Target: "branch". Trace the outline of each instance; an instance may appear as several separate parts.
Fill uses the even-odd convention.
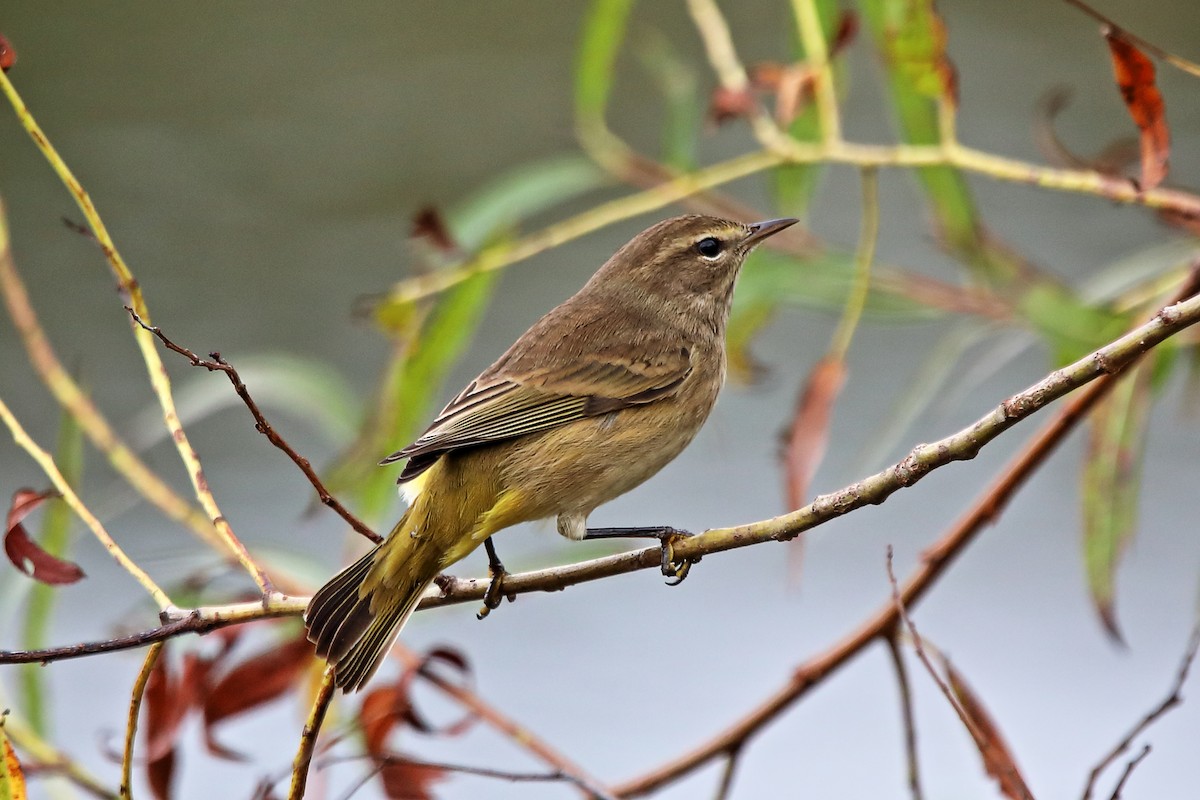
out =
[[[924,800],[921,786],[916,732],[911,689],[906,667],[900,647],[898,628],[894,628],[884,640],[887,645],[897,680],[902,714],[907,765],[907,779],[912,800]]]
[[[132,690],[121,764],[121,782],[118,795],[126,800],[132,799],[132,770],[134,746],[140,710],[147,683],[164,646],[161,642],[151,646],[147,653]]]
[[[879,638],[890,635],[900,621],[896,605],[889,599],[856,629],[826,651],[811,658],[796,669],[790,679],[744,716],[702,744],[646,774],[615,787],[624,798],[645,795],[679,778],[747,740]],[[972,505],[966,514],[923,555],[922,564],[904,583],[900,594],[908,608],[914,606],[932,586],[956,556],[966,548],[980,531],[996,517],[1024,483],[1115,384],[1113,376],[1106,376],[1072,397],[1053,419],[1043,427]]]
[[[905,602],[910,605],[979,526],[992,519],[1043,458],[1070,431],[1096,400],[1111,388],[1112,376],[1163,341],[1200,320],[1200,295],[1161,309],[1150,322],[1002,402],[995,410],[964,430],[931,444],[919,445],[902,461],[876,474],[829,494],[819,496],[805,508],[773,518],[730,528],[713,529],[673,544],[677,559],[696,561],[707,555],[761,543],[788,540],[802,532],[869,504],[878,504],[902,488],[913,485],[930,472],[955,461],[970,459],[1001,433],[1057,399],[1099,377],[1105,377],[1076,396],[1009,467],[956,528],[925,553],[926,564],[906,589]],[[120,639],[35,651],[0,651],[0,664],[49,661],[137,647],[185,633],[201,633],[259,618],[297,615],[303,612],[308,600],[275,594],[260,603],[245,603],[171,611],[164,626]],[[652,547],[567,565],[509,575],[504,584],[505,594],[559,591],[572,585],[636,571],[661,568],[661,549]],[[422,609],[482,600],[490,584],[490,579],[442,576],[427,590],[418,608]],[[868,640],[880,634],[874,626],[892,622],[891,610],[885,608],[870,626]]]
[[[225,373],[237,393],[254,417],[256,430],[264,435],[276,447],[284,452],[297,466],[315,489],[322,504],[332,509],[356,531],[374,543],[379,544],[383,539],[342,505],[326,488],[307,459],[294,450],[271,426],[250,394],[236,369],[221,357],[219,352],[210,353],[210,360],[201,359],[192,351],[177,344],[167,337],[159,327],[146,324],[131,307],[125,306],[126,310],[137,324],[154,335],[169,349],[185,357],[194,366]]]
[[[1134,740],[1161,717],[1183,701],[1181,692],[1200,645],[1200,621],[1192,629],[1186,649],[1168,696],[1134,725],[1116,746],[1104,756],[1090,772],[1089,779],[1082,795],[1083,800],[1090,800],[1095,789],[1095,785],[1103,771],[1132,746]],[[1112,796],[1117,797],[1130,772],[1149,752],[1148,745],[1140,755],[1133,759],[1126,767]]]
[[[333,666],[326,667],[309,715],[303,728],[299,748],[293,763],[292,778],[288,796],[289,800],[300,800],[304,797],[309,767],[318,735],[335,690]]]

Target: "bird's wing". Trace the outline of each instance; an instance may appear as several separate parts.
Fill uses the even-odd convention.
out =
[[[691,351],[684,346],[647,347],[645,342],[634,357],[609,353],[549,359],[550,363],[522,369],[522,362],[533,361],[513,352],[470,384],[442,410],[427,431],[412,444],[383,460],[382,464],[410,458],[399,480],[408,481],[430,467],[441,455],[452,450],[486,444],[554,428],[585,417],[601,415],[632,405],[648,403],[672,394],[691,371]]]

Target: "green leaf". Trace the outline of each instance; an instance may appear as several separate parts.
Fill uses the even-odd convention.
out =
[[[1020,301],[1020,312],[1033,329],[1042,335],[1051,346],[1055,365],[1060,366],[1073,362],[1122,335],[1133,321],[1129,315],[1118,313],[1102,306],[1090,305],[1081,301],[1065,288],[1051,283],[1040,283],[1029,288]]]
[[[673,170],[685,172],[695,169],[697,138],[703,119],[703,109],[698,92],[699,81],[694,68],[682,59],[665,37],[656,32],[650,32],[639,45],[637,52],[643,66],[654,81],[664,100],[664,117],[662,137],[662,162]]]
[[[56,599],[55,587],[37,581],[31,589],[24,622],[22,642],[25,649],[42,649],[48,645],[48,632]],[[46,673],[40,664],[26,664],[21,666],[20,681],[24,712],[30,728],[43,739],[49,735],[48,707],[44,677]],[[81,430],[76,418],[64,412],[60,422],[55,460],[67,483],[74,488],[79,487],[83,469],[83,440]],[[58,558],[68,558],[70,548],[72,512],[64,500],[58,498],[47,501],[43,517],[43,528],[39,541],[45,551]]]
[[[595,0],[588,10],[578,51],[575,86],[575,106],[577,122],[580,126],[603,126],[603,120],[613,84],[615,62],[626,33],[628,18],[633,6],[633,0]]]
[[[269,418],[280,410],[311,425],[331,442],[343,442],[354,435],[354,421],[359,416],[360,401],[348,387],[348,382],[335,368],[319,360],[286,353],[254,353],[239,356],[232,362],[256,402]],[[244,414],[243,402],[223,377],[196,370],[180,382],[175,394],[180,417],[188,425],[234,406]],[[140,411],[130,426],[136,446],[143,449],[168,436],[169,432],[161,423],[161,411],[156,403]]]
[[[485,311],[499,272],[476,273],[441,296],[417,332],[398,346],[376,399],[375,409],[355,442],[330,471],[326,486],[333,492],[348,491],[356,497],[361,513],[369,519],[377,520],[387,513],[396,495],[395,472],[377,468],[379,459],[401,448],[415,438],[422,424],[431,414],[445,378],[469,343]]]
[[[936,68],[943,54],[944,32],[931,0],[862,0],[860,5],[886,69],[888,90],[904,141],[912,144],[930,145],[939,143],[938,104],[943,79]],[[964,260],[982,280],[993,285],[1005,285],[1021,274],[1024,268],[1014,254],[993,245],[984,234],[976,205],[963,175],[952,167],[932,166],[916,169],[917,175],[929,200],[941,234],[950,250]]]
[[[1115,573],[1121,558],[1135,531],[1147,425],[1152,396],[1151,385],[1154,365],[1146,362],[1124,378],[1091,414],[1088,447],[1082,478],[1084,536],[1083,545],[1088,583],[1096,609],[1108,633],[1119,641],[1121,637],[1115,614]]]
[[[799,259],[767,250],[757,250],[747,261],[740,277],[727,330],[730,373],[734,380],[746,383],[754,382],[764,371],[749,350],[753,340],[780,308],[788,306],[837,311],[843,308],[855,281],[855,255],[830,250],[815,256]],[[942,316],[942,312],[873,285],[868,291],[864,312],[878,320],[903,321],[932,319]]]

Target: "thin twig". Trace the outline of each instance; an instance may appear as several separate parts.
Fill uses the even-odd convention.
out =
[[[876,639],[890,634],[899,621],[896,605],[889,600],[861,624],[833,646],[799,666],[788,681],[735,722],[703,743],[645,774],[614,787],[621,797],[643,796],[679,778],[750,738],[801,698],[850,661]],[[908,607],[914,606],[934,584],[956,556],[962,552],[982,529],[997,517],[1019,489],[1087,414],[1116,385],[1113,376],[1106,376],[1073,395],[1053,419],[1039,430],[1021,452],[1002,469],[997,479],[985,489],[960,520],[923,554],[922,563],[905,582],[900,596]],[[1197,289],[1190,281],[1179,296],[1186,296]]]
[[[930,472],[956,460],[969,459],[1006,429],[1057,399],[1104,375],[1089,388],[1074,395],[1065,410],[1035,437],[1022,456],[1013,462],[958,526],[925,553],[925,561],[934,573],[920,578],[912,591],[919,593],[974,532],[974,528],[992,519],[1042,458],[1112,384],[1110,376],[1122,370],[1165,339],[1200,320],[1200,296],[1162,308],[1150,322],[1002,402],[995,410],[960,432],[933,443],[918,446],[902,461],[876,474],[834,492],[820,496],[803,509],[773,518],[730,528],[713,529],[674,544],[676,557],[691,560],[715,553],[771,541],[785,540],[865,505],[881,503],[893,493],[915,483]],[[648,548],[567,565],[511,575],[504,581],[507,594],[560,590],[580,583],[645,569],[661,569],[661,550]],[[259,618],[300,614],[308,599],[274,597],[255,612],[251,603],[172,612],[171,620],[180,623],[167,636],[206,631]],[[425,592],[420,609],[478,601],[485,595],[491,579],[442,576]],[[0,663],[47,661],[137,646],[159,639],[161,629],[144,632],[142,643],[98,643],[37,651],[0,651]],[[885,622],[893,617],[886,609],[882,614]]]
[[[739,746],[730,749],[726,756],[725,764],[722,770],[721,778],[714,796],[714,800],[727,800],[731,792],[738,763],[741,752],[741,747]]]
[[[597,797],[610,797],[613,793],[600,781],[553,747],[543,739],[489,703],[469,688],[449,680],[434,670],[420,669],[417,674],[496,730],[504,734],[507,738],[559,772],[572,776],[573,781]],[[422,663],[422,656],[410,650],[401,643],[395,646],[394,653],[404,660],[408,669],[414,669]]]
[[[133,753],[140,711],[147,683],[164,646],[164,643],[155,643],[148,649],[144,661],[133,686],[128,714],[121,767],[121,781],[118,792],[120,797],[126,800],[131,800],[133,796],[132,779]]]
[[[590,796],[603,800],[617,800],[614,796],[606,792],[598,793],[591,788],[579,782],[577,776],[558,770],[538,773],[530,772],[520,772],[495,768],[421,760],[399,753],[393,752],[380,754],[376,756],[364,755],[345,755],[322,758],[318,764],[319,769],[334,764],[352,762],[372,758],[377,762],[373,771],[368,777],[372,777],[384,766],[391,764],[421,767],[439,771],[465,774],[519,783],[570,783],[586,791]]]
[[[264,435],[276,447],[284,452],[296,465],[310,482],[322,503],[340,516],[357,532],[377,544],[384,540],[342,505],[326,488],[307,459],[294,450],[268,422],[235,368],[216,352],[209,354],[211,360],[203,359],[190,350],[177,344],[165,335],[159,327],[146,324],[132,308],[125,306],[126,310],[137,324],[157,337],[168,349],[185,357],[192,366],[204,368],[211,372],[216,371],[223,372],[254,418],[256,430]]]
[[[220,509],[210,489],[197,453],[190,443],[179,419],[167,373],[151,336],[131,321],[134,337],[146,367],[152,389],[162,410],[163,418],[188,473],[197,500],[208,516],[225,546],[253,578],[265,597],[273,591],[270,579],[236,536]],[[117,249],[91,198],[44,133],[6,74],[0,71],[0,86],[26,130],[62,182],[71,193],[84,216],[118,283],[119,289],[142,319],[149,320],[150,315],[139,284]]]
[[[1119,800],[1120,796],[1125,784],[1131,775],[1133,771],[1151,752],[1151,746],[1147,743],[1140,752],[1126,764],[1108,800]]]
[[[1094,792],[1096,784],[1101,774],[1124,753],[1128,751],[1136,738],[1166,713],[1184,701],[1181,693],[1192,664],[1200,647],[1200,620],[1192,629],[1186,649],[1173,683],[1167,696],[1128,731],[1126,735],[1099,761],[1089,774],[1089,778],[1082,795],[1082,800],[1090,800]],[[1131,770],[1131,766],[1126,768],[1127,772]],[[1145,754],[1134,760],[1140,760]],[[1121,783],[1126,779],[1123,775]]]
[[[906,667],[899,644],[899,628],[894,628],[884,639],[889,651],[896,676],[901,704],[907,765],[907,780],[913,800],[922,800],[923,794],[921,786],[916,731],[911,689]]]
[[[1103,25],[1119,30],[1121,36],[1141,49],[1154,55],[1182,71],[1200,78],[1200,66],[1196,63],[1175,55],[1136,35],[1081,0],[1063,0],[1068,4],[1073,6]]]
[[[221,548],[221,542],[212,524],[199,508],[187,501],[146,465],[128,444],[121,439],[107,419],[59,359],[34,310],[28,292],[12,259],[6,228],[0,229],[0,287],[9,315],[25,349],[29,362],[43,383],[68,415],[76,420],[89,441],[105,456],[114,470],[150,504],[160,509],[167,517],[184,525],[210,547]],[[5,224],[2,200],[0,202],[0,226]]]
[[[987,738],[964,708],[954,693],[931,662],[925,650],[923,640],[907,612],[893,569],[893,550],[889,544],[886,553],[886,565],[888,578],[892,593],[892,602],[896,605],[900,622],[908,631],[918,658],[975,742],[981,753],[989,744]]]
[[[336,687],[334,681],[334,669],[331,664],[325,668],[319,687],[303,729],[298,750],[293,763],[291,783],[288,796],[289,800],[300,800],[304,797],[309,768],[318,736]]]

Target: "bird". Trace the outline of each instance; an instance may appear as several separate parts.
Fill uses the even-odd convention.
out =
[[[559,534],[574,540],[650,530],[655,536],[672,529],[594,529],[590,537],[586,519],[595,508],[644,482],[672,460],[692,441],[712,410],[726,374],[725,330],[738,273],[752,248],[798,221],[787,217],[750,224],[695,213],[663,220],[639,233],[607,260],[577,293],[547,313],[440,411],[427,430],[409,445],[381,460],[383,466],[407,459],[398,480],[408,508],[382,543],[334,576],[310,600],[303,619],[317,653],[332,666],[334,683],[346,693],[360,690],[374,674],[433,578],[486,542],[495,580],[502,569],[489,540],[494,533],[521,522],[554,517]]]

